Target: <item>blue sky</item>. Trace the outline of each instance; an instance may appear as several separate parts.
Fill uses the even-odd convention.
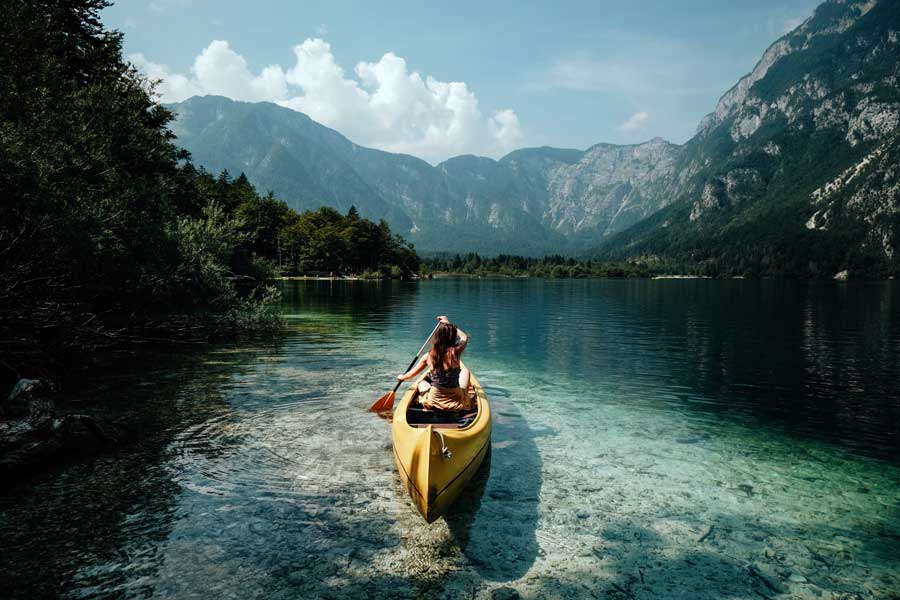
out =
[[[817,3],[808,0],[577,2],[389,2],[214,2],[207,0],[125,0],[103,11],[104,23],[125,33],[125,53],[150,76],[166,81],[159,89],[162,100],[176,101],[195,93],[216,93],[247,101],[268,100],[302,111],[364,145],[414,154],[434,163],[460,152],[498,157],[514,147],[545,145],[584,148],[599,142],[634,143],[658,136],[680,143],[689,139],[701,117],[712,110],[718,98],[753,66],[768,45],[811,14]]]

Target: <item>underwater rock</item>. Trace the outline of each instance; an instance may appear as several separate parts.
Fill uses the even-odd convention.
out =
[[[773,592],[780,594],[785,592],[785,588],[783,585],[774,575],[767,572],[766,568],[756,563],[749,565],[748,571],[763,584]]]
[[[495,589],[491,591],[491,600],[517,600],[520,598],[520,594],[514,588],[506,587],[501,587]]]
[[[93,418],[83,415],[67,415],[53,421],[53,429],[55,436],[64,450],[71,452],[76,452],[94,451],[109,440],[107,436]]]
[[[7,476],[32,472],[38,468],[76,456],[94,453],[105,447],[124,441],[130,437],[126,428],[112,424],[102,424],[89,415],[73,414],[57,417],[54,402],[48,396],[51,387],[38,380],[21,379],[15,386],[4,404],[2,414],[5,420],[0,420],[0,474]]]
[[[789,577],[789,581],[793,583],[806,583],[807,579],[803,576],[797,573],[791,573]]]
[[[21,378],[15,385],[8,396],[0,407],[0,418],[9,419],[19,418],[29,416],[31,412],[31,404],[49,391],[49,387],[43,382],[39,380]]]
[[[752,498],[755,495],[754,488],[752,485],[744,483],[737,486],[737,489],[745,493],[747,496]]]

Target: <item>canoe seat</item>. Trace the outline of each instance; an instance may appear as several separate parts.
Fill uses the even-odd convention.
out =
[[[474,421],[477,415],[477,410],[469,411],[448,411],[428,410],[421,408],[409,407],[407,410],[407,422],[411,427],[422,428],[432,425],[435,429],[460,429],[466,427]]]

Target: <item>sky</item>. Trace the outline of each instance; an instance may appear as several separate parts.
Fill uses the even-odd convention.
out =
[[[574,1],[386,2],[304,1],[120,0],[101,14],[106,26],[124,32],[124,55],[152,79],[162,79],[156,91],[162,102],[177,102],[194,95],[217,94],[245,101],[270,101],[305,113],[361,145],[412,154],[435,164],[454,155],[473,154],[497,158],[516,148],[544,145],[584,149],[598,143],[638,143],[658,136],[678,144],[689,140],[702,116],[712,111],[719,97],[754,67],[765,48],[811,14],[818,2],[807,0],[696,0]]]

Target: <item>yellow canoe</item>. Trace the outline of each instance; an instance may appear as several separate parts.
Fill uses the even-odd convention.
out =
[[[488,451],[491,437],[491,414],[488,399],[476,377],[472,374],[471,381],[475,389],[477,414],[462,417],[453,413],[456,418],[450,422],[436,423],[447,415],[436,411],[424,411],[417,405],[418,381],[404,394],[394,413],[392,423],[392,441],[395,462],[402,481],[416,507],[429,524],[445,513],[478,469]]]

